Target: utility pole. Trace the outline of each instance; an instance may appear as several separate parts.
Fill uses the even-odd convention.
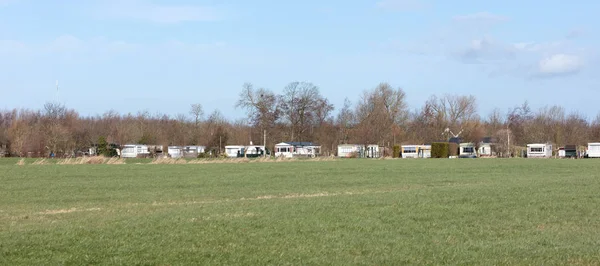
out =
[[[219,157],[221,154],[221,147],[222,145],[221,140],[222,136],[219,136]]]
[[[507,122],[507,155],[509,159],[511,157],[510,150],[510,133],[509,126],[510,122]]]
[[[267,157],[267,153],[266,138],[266,130],[263,130],[263,141],[264,151],[264,155],[265,159]]]

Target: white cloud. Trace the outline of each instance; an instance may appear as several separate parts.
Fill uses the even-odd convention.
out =
[[[128,19],[161,23],[173,24],[185,22],[202,21],[212,21],[221,19],[221,14],[213,7],[193,5],[162,5],[140,0],[121,0],[119,1],[110,1],[111,4],[102,6],[96,13],[99,17],[106,18]]]
[[[419,9],[424,8],[428,6],[429,5],[421,0],[382,0],[376,3],[376,7],[383,9],[393,10],[398,11],[407,11]]]
[[[497,62],[515,59],[515,50],[508,45],[499,41],[495,40],[488,36],[484,36],[486,37],[471,40],[469,45],[465,48],[458,49],[455,53],[463,63],[479,63],[484,64]]]
[[[509,18],[505,16],[498,15],[487,12],[480,12],[471,14],[463,15],[459,15],[454,17],[453,19],[457,21],[481,21],[498,22],[507,21]]]
[[[566,54],[555,54],[544,58],[540,61],[538,66],[539,74],[544,75],[563,75],[572,74],[576,73],[580,71],[584,65],[583,60],[579,56]]]

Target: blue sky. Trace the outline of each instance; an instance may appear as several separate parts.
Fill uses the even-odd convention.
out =
[[[480,115],[485,116],[496,107],[503,111],[526,100],[536,109],[547,105],[560,104],[569,111],[577,110],[592,118],[600,111],[596,100],[600,95],[600,33],[596,17],[600,2],[579,0],[565,1],[473,1],[467,0],[445,1],[423,0],[288,1],[116,0],[0,0],[0,108],[41,108],[45,102],[56,99],[55,81],[59,79],[60,91],[59,100],[84,115],[100,114],[111,109],[124,113],[145,110],[170,114],[187,113],[191,103],[202,103],[207,114],[217,108],[230,119],[245,118],[244,112],[233,107],[244,81],[279,92],[288,83],[294,81],[314,82],[338,109],[346,97],[355,102],[363,90],[372,88],[383,81],[406,90],[410,108],[418,108],[433,94],[471,94],[477,97]]]

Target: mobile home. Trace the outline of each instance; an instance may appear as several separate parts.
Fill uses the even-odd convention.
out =
[[[362,145],[354,144],[339,144],[337,148],[337,157],[343,158],[347,158],[355,156],[358,157],[361,151]]]
[[[431,158],[431,145],[420,145],[419,148],[419,158]]]
[[[377,158],[381,157],[380,147],[378,145],[372,144],[367,146],[363,156],[367,158]]]
[[[600,143],[588,143],[587,153],[587,157],[592,158],[600,158]]]
[[[147,145],[135,144],[128,144],[123,146],[123,148],[121,152],[121,157],[124,158],[130,158],[149,157],[150,155],[150,150],[148,146]]]
[[[288,158],[295,157],[313,157],[318,156],[320,152],[321,146],[310,142],[283,142],[275,145],[275,157],[284,157]]]
[[[251,158],[262,157],[266,154],[264,153],[269,154],[268,150],[266,150],[265,146],[257,145],[248,145],[250,146],[246,146],[241,149],[239,154],[238,157],[244,157]]]
[[[577,149],[576,145],[565,145],[564,147],[560,147],[558,151],[558,157],[563,158],[575,158],[579,155],[577,153]]]
[[[206,149],[206,147],[204,146],[184,146],[182,151],[183,153],[183,157],[188,158],[198,158],[199,154],[204,153]]]
[[[237,158],[240,153],[241,155],[241,153],[245,146],[241,145],[227,145],[229,146],[225,146],[225,152],[228,158]]]
[[[168,156],[170,156],[172,158],[182,158],[183,156],[183,147],[181,146],[168,146]]]
[[[480,143],[478,150],[478,155],[481,157],[489,157],[496,156],[495,147],[496,145],[491,141],[493,140],[489,137],[485,137]]]
[[[552,157],[552,145],[550,144],[541,144],[537,143],[539,144],[527,144],[527,157],[530,158],[548,158]]]
[[[459,146],[459,157],[476,157],[477,155],[477,154],[474,143],[460,143]]]
[[[338,149],[337,156],[343,158],[353,157],[354,156],[360,158],[380,158],[380,147],[374,144],[370,144],[365,146],[360,144],[339,144]]]
[[[402,158],[431,158],[431,145],[405,145],[401,146],[401,154]]]
[[[401,148],[401,154],[402,158],[419,158],[418,154],[419,149],[419,145],[402,145]]]

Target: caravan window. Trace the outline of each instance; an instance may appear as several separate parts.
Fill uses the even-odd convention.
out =
[[[350,153],[354,150],[350,147],[343,147],[339,149],[342,151],[340,152],[346,153]]]
[[[416,147],[405,147],[404,149],[404,153],[416,153]]]
[[[533,152],[541,152],[539,153],[543,152],[543,147],[535,147],[530,148],[530,151]]]
[[[463,152],[466,153],[473,153],[474,151],[474,147],[463,147]]]

